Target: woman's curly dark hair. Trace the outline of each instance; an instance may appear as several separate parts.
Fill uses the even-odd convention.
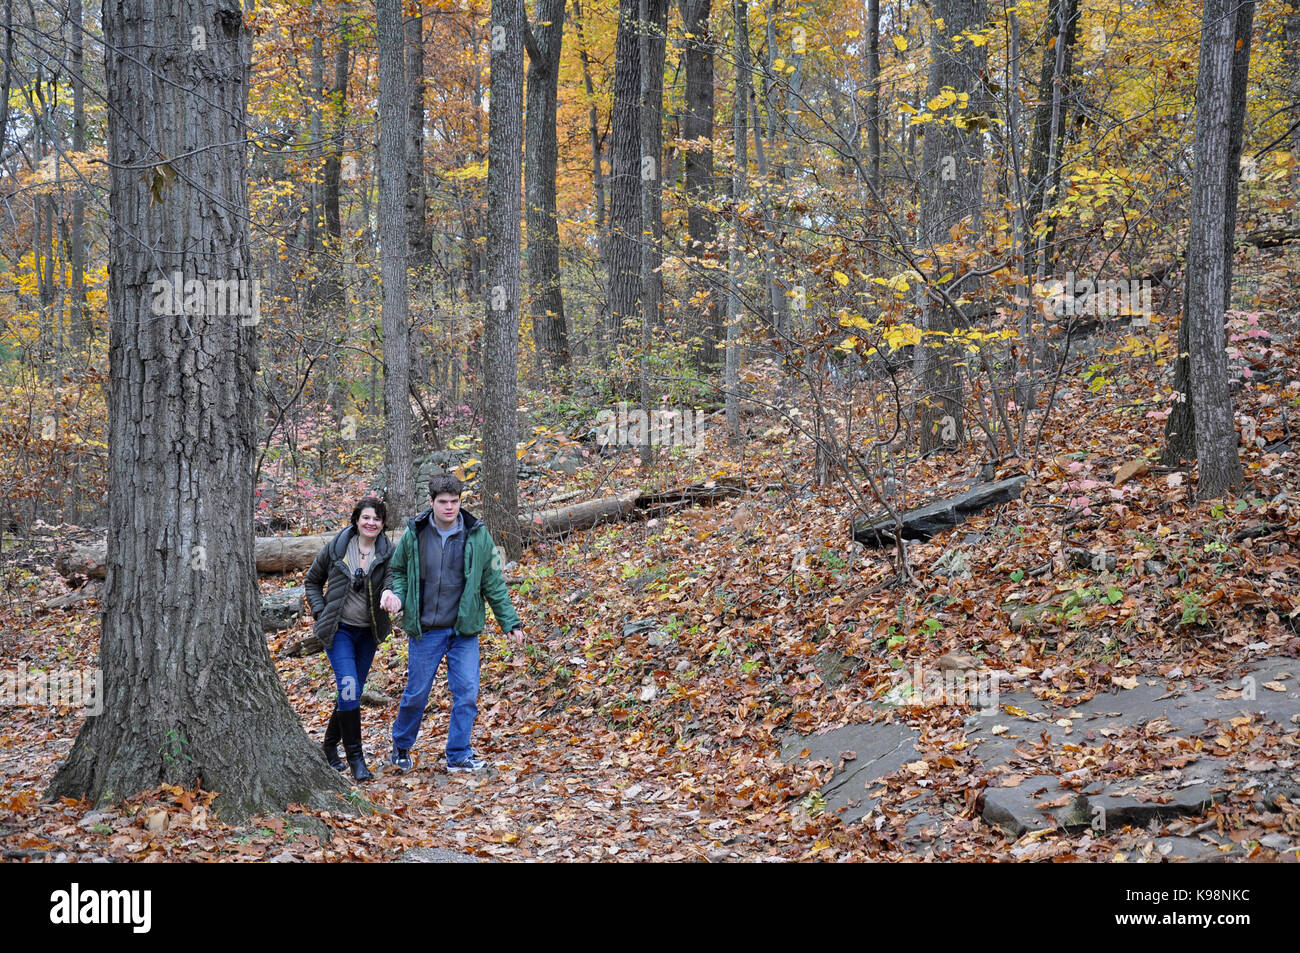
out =
[[[350,523],[353,528],[357,528],[359,518],[363,510],[372,507],[386,530],[387,521],[386,506],[384,501],[374,496],[366,496],[356,504],[351,514]]]

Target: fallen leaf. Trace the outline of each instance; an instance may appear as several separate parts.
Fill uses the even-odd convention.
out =
[[[1116,486],[1120,486],[1132,479],[1150,473],[1151,465],[1147,459],[1136,459],[1123,464],[1116,472],[1114,476],[1114,482]]]

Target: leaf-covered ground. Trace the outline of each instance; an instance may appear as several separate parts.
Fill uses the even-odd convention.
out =
[[[898,691],[908,673],[957,657],[1005,674],[1065,711],[1101,693],[1130,691],[1139,679],[1224,680],[1239,675],[1252,658],[1300,655],[1300,447],[1288,421],[1300,405],[1296,314],[1262,311],[1233,318],[1247,484],[1224,501],[1190,502],[1195,473],[1154,467],[1161,443],[1176,322],[1170,317],[1142,329],[1111,327],[1065,371],[1037,457],[1001,461],[997,473],[1030,475],[1020,499],[974,516],[956,530],[907,548],[912,578],[898,585],[891,553],[852,546],[843,492],[809,485],[814,463],[810,443],[779,415],[751,417],[747,443],[729,450],[716,424],[703,455],[663,454],[649,480],[659,488],[740,475],[753,490],[743,501],[679,509],[538,544],[512,569],[514,598],[530,634],[525,650],[511,649],[488,623],[475,748],[493,767],[481,776],[447,776],[440,763],[451,699],[440,676],[409,775],[386,771],[359,789],[374,813],[319,813],[279,815],[232,827],[217,822],[212,792],[159,789],[110,809],[39,799],[81,722],[76,711],[43,707],[8,708],[0,725],[0,848],[10,860],[382,860],[420,846],[506,860],[1159,859],[1157,837],[1210,831],[1238,846],[1234,859],[1296,860],[1300,815],[1290,802],[1268,805],[1231,795],[1208,813],[1141,830],[1037,831],[1017,840],[980,818],[983,790],[1008,784],[1006,770],[990,771],[965,739],[970,708],[911,704]],[[46,612],[43,602],[66,591],[38,541],[8,553],[0,643],[5,668],[93,667],[97,650],[97,603]],[[840,764],[781,758],[783,741],[851,723],[899,719],[919,728],[924,756],[882,780],[873,813],[850,825],[825,808],[821,790]],[[1025,756],[1023,773],[1085,764],[1098,777],[1136,777],[1168,765],[1160,742],[1134,725],[1134,737],[1080,740]],[[325,657],[289,658],[276,654],[311,629],[307,619],[269,638],[283,682],[313,739],[321,738],[333,684]],[[394,639],[381,650],[369,685],[389,702],[362,710],[371,767],[383,767],[405,671],[402,643]],[[1296,770],[1300,726],[1246,720],[1211,741],[1213,750]],[[633,457],[588,454],[579,473],[530,490],[536,499],[574,488],[594,497],[647,484]],[[931,488],[977,474],[982,461],[974,454],[912,462],[897,482],[904,506],[926,499]],[[921,842],[902,833],[921,811],[934,819]],[[1292,677],[1263,690],[1296,693],[1299,661]],[[263,577],[266,593],[300,580]]]

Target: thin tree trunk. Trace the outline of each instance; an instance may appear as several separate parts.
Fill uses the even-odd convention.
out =
[[[739,410],[740,336],[741,303],[740,287],[744,264],[740,208],[745,195],[748,159],[746,117],[750,79],[747,0],[733,0],[733,15],[735,23],[735,92],[733,108],[733,140],[734,154],[731,196],[732,206],[732,226],[730,240],[725,360],[724,364],[725,416],[729,443],[736,444],[742,439]]]
[[[1243,480],[1225,350],[1224,307],[1230,277],[1225,242],[1230,246],[1228,200],[1237,191],[1229,184],[1238,171],[1229,165],[1236,118],[1233,111],[1234,53],[1242,54],[1241,74],[1243,78],[1248,69],[1253,0],[1205,0],[1197,83],[1195,169],[1190,208],[1186,321],[1188,326],[1189,374],[1199,471],[1197,493],[1200,499],[1217,498]],[[1241,50],[1236,48],[1240,29],[1245,33]]]
[[[682,120],[682,137],[691,144],[685,154],[686,197],[688,218],[689,254],[704,261],[716,260],[717,222],[708,205],[715,195],[713,142],[714,131],[714,42],[710,26],[711,0],[680,0],[684,32],[685,108]],[[703,367],[716,367],[723,335],[720,309],[710,271],[702,267],[695,272],[702,277],[694,283],[694,294],[706,297],[706,302],[693,331],[701,340],[700,362]]]
[[[1292,153],[1300,157],[1300,4],[1292,0],[1291,10],[1282,22],[1282,52],[1288,78],[1288,97],[1290,105],[1287,111],[1288,115]],[[1291,164],[1290,173],[1291,186],[1294,191],[1300,191],[1300,161]],[[1292,202],[1290,211],[1292,222],[1300,221],[1300,203]],[[0,123],[0,133],[4,125]]]
[[[878,194],[881,186],[880,172],[881,160],[880,128],[881,106],[880,64],[879,60],[880,0],[867,0],[867,33],[866,78],[870,100],[870,107],[868,111],[868,165],[870,181]]]
[[[431,262],[432,246],[426,218],[427,195],[424,170],[424,100],[425,94],[423,20],[418,14],[404,21],[406,40],[406,79],[409,90],[409,99],[406,201],[408,268],[422,274]]]
[[[1239,6],[1235,14],[1230,97],[1230,121],[1224,202],[1223,257],[1223,309],[1230,309],[1235,248],[1235,232],[1240,160],[1243,149],[1250,51],[1254,7],[1252,3]],[[1173,466],[1197,454],[1196,421],[1190,381],[1190,325],[1188,319],[1188,306],[1191,296],[1190,248],[1183,290],[1183,304],[1178,333],[1173,386],[1173,402],[1165,430],[1165,443],[1160,460],[1164,465]]]
[[[611,212],[607,259],[608,271],[608,293],[611,328],[615,342],[623,346],[632,343],[632,331],[639,326],[640,250],[642,235],[640,129],[639,102],[641,69],[638,26],[639,0],[620,0],[615,52],[614,96],[611,136]]]
[[[159,8],[151,0],[116,0],[103,6],[110,175],[109,295],[110,333],[108,563],[100,653],[103,713],[88,718],[46,794],[113,802],[163,783],[218,791],[217,810],[228,818],[279,810],[294,802],[322,809],[340,809],[345,788],[305,734],[276,675],[261,628],[253,549],[253,477],[255,333],[251,318],[218,308],[176,314],[153,288],[175,271],[196,282],[252,282],[247,191],[246,103],[252,38],[239,13],[212,0],[190,0]],[[175,37],[190,37],[194,24],[206,31],[205,56],[175,56]]]
[[[317,300],[323,320],[325,338],[333,340],[345,312],[343,291],[345,283],[340,196],[342,184],[342,163],[347,116],[348,59],[349,55],[345,13],[342,8],[337,22],[337,46],[334,53],[333,76],[327,94],[330,134],[325,143],[322,195],[322,213],[324,230],[316,280],[319,286]],[[344,413],[340,364],[334,349],[328,349],[323,353],[320,374],[325,380],[326,399],[333,411],[336,424],[341,422]]]
[[[639,115],[640,123],[642,240],[640,262],[641,294],[641,351],[639,367],[641,404],[648,416],[654,408],[650,394],[649,364],[653,343],[653,329],[659,325],[662,302],[662,277],[659,269],[662,263],[662,158],[662,114],[668,5],[666,0],[639,0],[639,58],[641,63]],[[642,465],[648,469],[653,459],[652,427],[648,426],[643,430]]]
[[[0,149],[8,142],[8,123],[10,108],[10,99],[13,77],[12,73],[14,40],[13,21],[13,0],[5,0],[4,27],[5,40],[3,58],[3,76],[0,80]]]
[[[70,257],[71,279],[71,326],[73,350],[80,351],[91,339],[94,331],[93,320],[86,306],[85,283],[85,202],[82,183],[77,181],[72,184],[76,194],[73,200]],[[72,152],[77,155],[85,151],[85,119],[84,102],[85,94],[83,28],[83,10],[81,0],[70,0],[69,9],[71,36],[71,51],[70,55],[73,91],[73,115]],[[0,123],[0,137],[3,132],[3,123]]]
[[[591,144],[593,173],[593,189],[596,219],[595,224],[597,230],[599,247],[603,250],[606,213],[604,179],[602,165],[602,138],[599,132],[598,115],[591,72],[589,53],[584,33],[584,23],[580,0],[573,0],[575,26],[578,40],[585,92],[589,103],[589,132]]]
[[[951,226],[970,218],[972,229],[977,225],[981,193],[980,179],[983,155],[983,132],[977,128],[963,130],[947,116],[945,122],[928,125],[923,148],[921,191],[920,245],[927,250],[948,243]],[[923,325],[930,333],[917,350],[923,353],[923,404],[921,416],[921,451],[927,452],[940,447],[960,445],[964,440],[964,388],[961,365],[966,351],[947,337],[960,324],[947,306],[928,291],[924,308]],[[986,60],[986,47],[965,43],[958,49],[951,38],[969,30],[982,30],[986,17],[985,0],[937,0],[933,13],[946,24],[946,29],[933,31],[927,101],[938,96],[944,87],[969,94],[968,118],[978,114],[984,98],[981,82]],[[937,263],[930,271],[935,276],[958,269],[957,263]]]
[[[1049,258],[1055,258],[1050,250],[1052,226],[1042,220],[1043,213],[1050,210],[1059,187],[1062,148],[1066,126],[1065,89],[1070,80],[1079,14],[1077,0],[1049,0],[1044,32],[1049,39],[1044,47],[1039,86],[1039,103],[1035,110],[1028,173],[1028,205],[1026,218],[1030,227],[1040,231],[1028,270],[1041,278],[1046,272]]]
[[[324,91],[324,47],[322,33],[318,30],[313,33],[311,42],[310,85],[311,108],[310,113],[310,154],[315,161],[323,160],[325,150],[323,129]],[[317,181],[314,176],[308,188],[309,193],[306,253],[310,259],[318,249],[323,215],[323,181]],[[319,25],[323,19],[320,0],[312,0],[312,25]],[[319,283],[319,275],[313,274],[311,281],[313,286]],[[309,300],[317,297],[314,287],[309,292]]]
[[[520,229],[524,91],[523,36],[526,25],[523,0],[492,0],[487,198],[487,305],[483,337],[484,422],[483,427],[484,466],[482,477],[484,518],[494,539],[510,560],[517,559],[523,550],[517,519],[517,377],[520,294]]]
[[[569,364],[568,335],[561,287],[556,189],[558,150],[556,120],[558,81],[566,0],[536,0],[536,29],[532,30],[527,77],[527,106],[525,116],[525,188],[530,316],[537,349],[537,363],[555,375]]]
[[[414,512],[414,493],[411,484],[412,454],[412,416],[410,402],[410,336],[407,268],[409,223],[406,196],[408,187],[406,147],[409,134],[409,96],[405,78],[404,62],[406,45],[401,0],[375,0],[379,67],[380,146],[379,221],[381,255],[385,436],[387,483],[386,501],[390,519],[397,523]]]

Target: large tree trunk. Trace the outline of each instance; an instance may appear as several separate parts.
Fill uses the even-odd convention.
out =
[[[953,119],[976,116],[984,99],[981,83],[986,60],[986,47],[966,42],[958,50],[952,38],[967,30],[982,30],[986,17],[984,0],[936,0],[934,16],[943,19],[947,29],[933,31],[927,101],[937,97],[945,86],[969,94],[969,109],[942,114],[943,123],[933,122],[925,127],[921,180],[922,197],[919,244],[926,250],[948,243],[951,226],[970,218],[972,229],[978,223],[984,134],[979,128],[962,130]],[[964,438],[962,362],[966,351],[944,336],[927,336],[923,345],[923,403],[921,417],[921,452],[961,444]],[[926,297],[923,324],[927,330],[947,335],[959,326],[952,311],[931,292]],[[938,257],[930,272],[935,278],[950,270],[960,273],[959,263]],[[952,282],[939,287],[951,290]]]
[[[539,365],[545,363],[553,374],[569,364],[568,336],[561,288],[556,199],[556,176],[558,156],[556,119],[558,78],[563,34],[566,0],[537,0],[534,42],[529,51],[525,137],[525,186],[529,304]]]
[[[218,810],[229,817],[282,809],[292,802],[339,810],[344,787],[307,737],[276,675],[262,634],[253,558],[252,465],[256,319],[206,307],[199,313],[165,314],[151,286],[179,269],[186,280],[252,282],[246,170],[246,106],[251,38],[237,9],[209,0],[187,0],[162,9],[147,0],[110,0],[103,9],[110,172],[110,237],[109,550],[100,662],[103,673],[103,713],[87,720],[46,794],[111,802],[164,783],[219,791]],[[203,28],[207,48],[201,56],[189,53],[195,26]]]
[[[1242,4],[1236,11],[1231,71],[1230,121],[1223,214],[1223,309],[1231,307],[1233,266],[1236,248],[1235,233],[1240,161],[1243,148],[1251,37],[1253,26],[1253,4]],[[1162,464],[1174,466],[1197,454],[1196,421],[1190,383],[1190,326],[1187,316],[1191,292],[1190,249],[1183,291],[1183,307],[1179,327],[1173,386],[1174,401],[1165,429],[1165,444],[1161,458]]]
[[[1225,253],[1225,241],[1232,242],[1226,227],[1236,218],[1227,214],[1227,201],[1237,193],[1231,183],[1238,171],[1230,165],[1234,134],[1233,86],[1234,52],[1243,55],[1242,76],[1247,72],[1254,0],[1205,0],[1197,84],[1195,166],[1189,220],[1187,300],[1184,311],[1188,329],[1189,375],[1199,471],[1197,491],[1199,498],[1216,498],[1242,481],[1243,474],[1238,455],[1233,403],[1229,389],[1224,324],[1224,313],[1230,276],[1230,256]],[[1240,31],[1245,31],[1241,50],[1236,49]]]
[[[414,510],[414,492],[411,486],[412,418],[410,403],[410,337],[407,268],[408,236],[406,144],[409,133],[409,104],[404,68],[405,46],[401,0],[376,0],[380,97],[380,138],[379,223],[381,256],[385,429],[387,484],[386,501],[390,519],[397,521],[407,518]]]
[[[685,168],[689,245],[689,254],[700,259],[716,259],[717,222],[708,205],[714,193],[714,157],[712,143],[714,132],[714,44],[710,26],[711,0],[680,0],[684,32],[685,108],[682,119],[682,137],[691,144],[685,154]],[[701,343],[700,364],[716,368],[722,335],[721,313],[709,269],[700,268],[695,272],[702,277],[695,282],[695,294],[708,296],[696,327]]]
[[[491,10],[491,47],[487,197],[487,305],[483,338],[484,421],[483,426],[483,468],[484,518],[493,537],[510,559],[517,559],[522,550],[517,517],[517,375],[520,292],[520,199],[523,129],[523,31],[526,25],[523,0],[493,0]]]
[[[642,236],[640,129],[639,106],[641,71],[638,28],[639,0],[620,0],[615,55],[614,95],[611,137],[611,205],[610,232],[607,253],[610,320],[615,342],[630,345],[633,332],[639,327],[640,249]]]

